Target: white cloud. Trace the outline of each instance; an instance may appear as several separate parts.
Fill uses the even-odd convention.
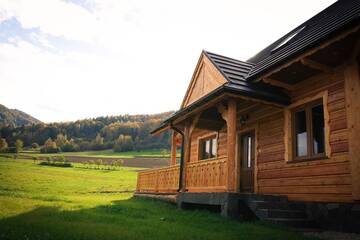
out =
[[[335,0],[307,1],[296,2],[292,1],[204,1],[171,1],[89,0],[85,1],[86,7],[68,1],[54,0],[0,0],[0,22],[7,19],[16,18],[24,29],[38,29],[30,37],[41,45],[36,46],[20,37],[12,37],[11,43],[0,43],[0,102],[27,112],[44,121],[73,120],[80,118],[127,113],[154,113],[178,108],[201,51],[205,49],[240,59],[245,60],[279,37],[327,6]],[[56,37],[64,40],[61,46],[50,37]],[[91,46],[90,51],[85,51],[82,45]]]

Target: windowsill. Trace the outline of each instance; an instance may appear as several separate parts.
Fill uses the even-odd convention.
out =
[[[318,160],[322,160],[329,159],[329,157],[327,156],[314,156],[316,157],[305,158],[299,159],[295,159],[287,161],[286,163],[297,163],[306,162]]]
[[[216,160],[217,158],[218,157],[215,157],[211,158],[199,159],[199,161],[203,161]]]

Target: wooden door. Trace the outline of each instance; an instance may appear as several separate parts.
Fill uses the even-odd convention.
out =
[[[240,192],[253,192],[254,188],[254,174],[255,152],[255,131],[251,131],[240,135]]]

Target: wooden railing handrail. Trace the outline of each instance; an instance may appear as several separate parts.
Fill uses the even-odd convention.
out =
[[[150,173],[163,170],[166,170],[179,168],[179,164],[175,164],[177,165],[169,166],[160,168],[148,169],[137,172],[143,174]]]

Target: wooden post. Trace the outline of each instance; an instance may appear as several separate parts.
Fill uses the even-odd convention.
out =
[[[185,124],[184,133],[184,163],[183,170],[182,183],[182,187],[181,191],[183,192],[186,191],[186,173],[187,165],[190,160],[190,156],[191,138],[192,134],[197,124],[200,117],[200,114],[199,114],[196,116],[190,121]]]
[[[183,166],[182,179],[181,192],[185,192],[186,190],[186,172],[187,162],[189,161],[190,155],[190,127],[187,123],[184,129],[184,146]]]
[[[351,167],[351,171],[353,191],[353,198],[356,200],[360,200],[360,137],[359,139],[360,133],[360,85],[359,68],[355,60],[345,68],[345,90],[346,102],[347,122],[349,133],[349,155]]]
[[[227,166],[227,173],[228,177],[227,180],[227,190],[230,192],[234,192],[236,191],[235,186],[236,186],[235,182],[236,176],[235,164],[236,158],[235,160],[236,152],[236,138],[237,120],[236,116],[237,111],[237,107],[236,102],[233,98],[228,101],[227,118],[227,151],[228,155]]]
[[[175,131],[172,131],[172,135],[171,148],[171,158],[170,165],[172,166],[176,165],[176,148],[177,150],[176,141],[176,135]]]

